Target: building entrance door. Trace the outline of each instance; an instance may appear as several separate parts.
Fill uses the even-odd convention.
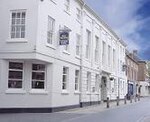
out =
[[[103,101],[107,100],[107,78],[106,77],[102,77],[101,82],[101,100]]]

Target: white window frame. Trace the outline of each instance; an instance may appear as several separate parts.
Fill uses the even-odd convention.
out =
[[[47,44],[52,45],[54,45],[54,41],[55,37],[54,39],[55,35],[55,19],[54,19],[50,16],[48,16],[48,22],[47,35]]]
[[[27,14],[26,16],[26,10],[12,10],[11,13],[11,17],[10,15],[11,20],[10,23],[11,21],[10,26],[10,39],[25,39],[26,37],[26,18]],[[13,18],[12,19],[13,13],[17,14],[20,13],[20,18],[17,17]],[[24,19],[23,17],[23,13],[25,13]]]
[[[91,31],[87,30],[86,31],[87,40],[86,43],[86,55],[85,53],[86,59],[88,59],[90,58],[90,52],[91,38]]]
[[[34,90],[46,90],[46,65],[41,63],[32,63],[31,66],[31,71],[32,69],[31,76],[31,89]],[[44,80],[42,80],[32,79],[33,72],[38,73],[44,73]],[[33,88],[32,86],[32,82],[36,82],[34,81],[43,82],[44,84],[44,88]],[[33,70],[33,65],[44,65],[44,70]]]
[[[80,77],[80,70],[75,70],[75,91],[78,91],[79,93],[79,89],[80,83],[79,85]]]
[[[76,13],[77,19],[77,20],[81,21],[81,18],[82,14],[81,9],[77,8],[76,7],[77,15]]]
[[[70,12],[70,0],[65,0],[64,7],[65,5],[65,10],[66,12]]]
[[[24,63],[19,61],[9,61],[8,64],[8,89],[17,89],[23,89],[24,75]],[[11,71],[22,72],[22,79],[17,79],[9,78],[9,72]],[[19,88],[13,87],[15,88],[11,87],[11,88],[9,86],[9,80],[22,81],[22,83],[21,88]],[[21,68],[23,69],[10,69],[9,67],[10,63],[21,63],[23,67]]]
[[[63,67],[62,80],[62,91],[67,91],[68,87],[69,73],[69,68],[65,66]],[[64,75],[66,78],[65,82],[64,80]],[[63,71],[67,70],[66,71],[66,72]]]
[[[76,35],[76,56],[80,56],[80,47],[81,39],[81,35],[77,34]]]
[[[95,36],[95,58],[94,58],[96,63],[98,63],[99,59],[99,37],[97,36]]]

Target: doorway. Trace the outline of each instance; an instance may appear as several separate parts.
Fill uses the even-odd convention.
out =
[[[107,99],[107,78],[106,77],[102,77],[101,80],[101,101],[106,101]]]

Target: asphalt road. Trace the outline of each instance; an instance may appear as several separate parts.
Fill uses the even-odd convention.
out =
[[[108,109],[101,110],[99,111],[97,106],[97,111],[95,108],[95,111],[90,113],[88,109],[84,109],[84,111],[83,113],[80,108],[80,110],[77,109],[72,112],[66,111],[56,113],[40,114],[34,114],[30,113],[26,114],[0,114],[0,122],[150,122],[150,98],[144,98],[139,102],[130,104]],[[87,114],[86,112],[87,110]]]

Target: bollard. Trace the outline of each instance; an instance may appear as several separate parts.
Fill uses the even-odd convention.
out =
[[[106,107],[109,108],[110,107],[109,104],[109,97],[107,97]]]
[[[127,97],[125,95],[124,100],[124,104],[127,104]]]
[[[140,101],[140,95],[138,95],[138,101]]]
[[[117,106],[119,106],[119,97],[117,97]]]
[[[132,103],[132,94],[130,97],[130,103]]]
[[[135,102],[137,102],[136,95],[135,96]]]

